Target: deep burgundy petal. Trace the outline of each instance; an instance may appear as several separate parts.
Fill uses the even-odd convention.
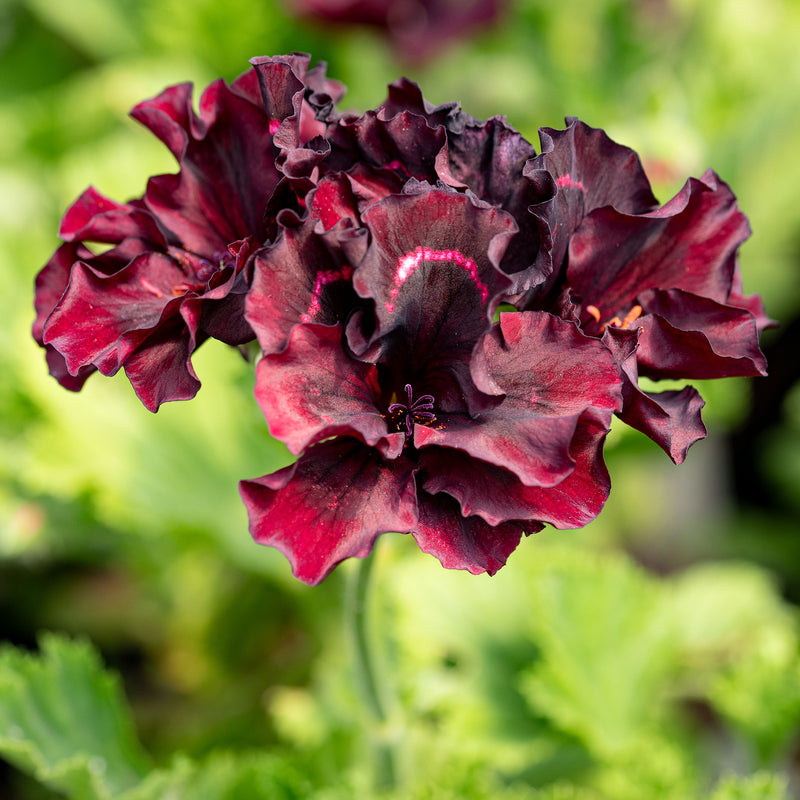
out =
[[[418,194],[391,196],[370,208],[361,216],[372,237],[367,254],[353,277],[354,287],[361,296],[374,299],[378,333],[388,343],[383,356],[406,366],[408,381],[414,375],[433,376],[435,385],[427,387],[445,408],[461,404],[460,396],[474,393],[467,369],[474,345],[488,327],[501,293],[510,283],[497,267],[507,242],[517,228],[512,217],[499,209],[477,205],[469,196],[430,188]]]
[[[580,416],[587,409],[592,408],[609,424],[612,413],[621,406],[621,379],[612,355],[601,342],[581,334],[575,325],[543,312],[521,312],[500,315],[500,322],[485,336],[476,350],[472,366],[472,378],[482,392],[502,398],[501,402],[473,419],[465,415],[446,418],[443,425],[435,427],[417,426],[413,434],[417,448],[435,445],[460,449],[475,457],[512,471],[527,486],[554,486],[573,471],[575,463],[569,451]]]
[[[648,313],[640,322],[642,329],[637,357],[640,374],[653,378],[702,379],[741,376],[766,375],[766,361],[758,346],[758,331],[756,319],[750,312],[674,289],[666,291],[649,291],[640,296],[639,300]]]
[[[702,180],[690,179],[674,198],[656,211],[638,216],[625,214],[611,207],[598,209],[585,218],[570,243],[567,279],[586,307],[589,303],[598,309],[600,321],[604,322],[615,316],[624,317],[635,303],[637,296],[650,289],[679,289],[725,303],[731,290],[738,248],[751,232],[746,217],[741,213],[731,190],[712,173],[707,173]]]
[[[314,442],[337,435],[354,435],[370,446],[378,445],[386,457],[395,459],[402,449],[405,437],[400,434],[389,434],[386,422],[377,406],[380,391],[376,366],[350,358],[342,347],[342,327],[306,324],[295,326],[285,351],[262,358],[257,367],[256,397],[269,425],[271,434],[285,443],[292,453],[299,454]]]
[[[610,492],[610,479],[602,457],[602,449],[608,430],[608,421],[591,410],[581,415],[569,451],[575,463],[574,469],[561,481],[552,487],[524,486],[514,473],[456,450],[433,447],[419,451],[424,490],[431,493],[445,492],[457,499],[464,515],[478,515],[492,526],[511,520],[529,520],[532,527],[547,523],[559,528],[577,528],[586,525],[599,514]]]
[[[384,119],[375,111],[369,111],[357,118],[344,118],[335,125],[329,126],[327,136],[331,144],[331,152],[325,162],[326,169],[337,171],[349,170],[358,163],[375,168],[388,168],[396,170],[406,179],[411,177],[432,182],[436,180],[437,175],[435,167],[436,157],[445,144],[446,136],[444,127],[430,127],[424,117],[407,111],[401,112],[389,119]]]
[[[623,407],[619,415],[625,423],[642,432],[659,445],[677,465],[683,462],[690,446],[707,435],[701,416],[704,401],[693,387],[684,387],[681,391],[672,390],[656,393],[646,393],[638,387],[638,369],[636,355],[639,331],[608,327],[604,335],[604,341],[614,355],[622,371],[623,379]]]
[[[442,125],[449,131],[461,130],[465,124],[477,121],[474,117],[464,112],[456,101],[436,106],[425,100],[418,84],[406,78],[401,78],[388,85],[387,98],[378,109],[380,116],[385,119],[389,119],[405,111],[410,111],[424,117],[431,127]]]
[[[539,207],[536,211],[551,228],[553,235],[552,257],[555,276],[563,262],[571,237],[586,216],[595,209],[610,205],[626,214],[639,214],[655,209],[657,203],[638,156],[633,150],[615,143],[600,129],[592,128],[575,118],[567,118],[567,129],[540,128],[541,153],[527,165],[526,174],[532,178],[540,169],[549,172],[555,180],[558,190],[554,203]]]
[[[123,270],[110,276],[99,273],[86,263],[79,262],[73,267],[68,288],[45,324],[43,339],[64,355],[70,373],[76,374],[81,367],[93,364],[106,375],[114,374],[136,346],[133,340],[122,338],[133,332],[152,329],[160,322],[168,304],[176,302],[171,288],[185,280],[185,276],[172,259],[160,253],[149,253],[139,257]]]
[[[149,244],[151,249],[166,248],[167,242],[155,218],[144,209],[129,203],[121,204],[101,194],[93,187],[88,187],[69,208],[62,219],[59,230],[59,236],[66,242],[81,241],[111,243],[118,244],[130,236]]]
[[[134,108],[130,114],[149,128],[167,144],[178,159],[181,169],[177,175],[161,175],[150,179],[145,196],[146,204],[179,238],[185,248],[211,259],[216,253],[225,253],[228,244],[251,235],[261,240],[265,237],[264,215],[269,199],[281,176],[276,167],[269,122],[262,107],[254,104],[220,80],[211,84],[201,95],[198,117],[191,108],[190,86],[173,87],[152,100],[145,101]]]
[[[138,397],[148,410],[155,412],[163,402],[192,399],[201,386],[191,363],[191,356],[197,345],[196,333],[200,315],[200,300],[191,299],[181,303],[178,314],[171,315],[137,343],[136,347],[124,361],[125,373]]]
[[[290,561],[295,577],[309,584],[317,584],[341,561],[350,557],[366,558],[380,534],[387,532],[408,532],[417,525],[417,506],[414,478],[415,465],[403,458],[387,462],[373,449],[351,439],[339,438],[314,445],[294,465],[262,478],[240,482],[240,492],[248,511],[251,532],[256,541],[279,549]]]
[[[314,218],[302,221],[284,214],[281,236],[275,244],[254,256],[252,285],[246,303],[246,317],[255,332],[263,353],[277,353],[285,347],[292,328],[301,323],[333,324],[346,322],[352,312],[363,304],[352,288],[353,269],[363,256],[366,244],[364,234],[343,226],[327,232],[320,231]]]
[[[493,576],[506,562],[508,557],[517,546],[523,533],[532,533],[540,530],[541,526],[534,524],[530,526],[518,523],[508,523],[492,526],[479,517],[462,515],[455,500],[445,494],[432,495],[422,492],[419,504],[419,520],[412,534],[422,551],[435,556],[446,569],[465,569],[474,574],[488,573]]]
[[[460,188],[469,188],[481,199],[512,214],[517,222],[519,231],[509,244],[501,263],[502,269],[514,277],[513,292],[523,291],[543,282],[553,269],[550,254],[550,227],[541,215],[534,216],[528,209],[532,206],[539,206],[552,200],[556,191],[555,183],[549,173],[545,172],[543,180],[536,180],[541,173],[523,174],[526,163],[535,156],[533,146],[502,119],[495,117],[485,122],[467,125],[461,131],[448,133],[447,147],[437,157],[437,172],[447,184]]]

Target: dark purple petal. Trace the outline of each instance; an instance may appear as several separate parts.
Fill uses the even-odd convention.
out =
[[[369,111],[360,117],[343,119],[328,128],[327,137],[331,144],[331,152],[325,162],[325,168],[334,171],[346,171],[359,164],[375,168],[386,168],[394,170],[401,175],[404,181],[412,177],[433,182],[438,178],[435,167],[436,157],[446,142],[445,128],[441,127],[431,128],[423,116],[406,111],[401,112],[389,119],[382,119],[376,111]]]
[[[362,217],[372,236],[367,254],[353,277],[354,288],[361,296],[374,299],[378,335],[386,342],[382,356],[407,370],[399,383],[414,382],[414,376],[426,375],[435,382],[424,390],[435,394],[443,407],[461,406],[460,396],[474,393],[467,369],[474,345],[489,326],[501,293],[510,283],[497,267],[507,243],[517,228],[512,217],[501,210],[476,204],[469,196],[430,188],[418,194],[391,196],[368,209]]]
[[[500,322],[485,336],[476,350],[472,365],[472,377],[479,391],[502,398],[501,402],[475,417],[451,415],[438,428],[417,426],[413,434],[417,448],[435,445],[460,449],[475,457],[512,471],[527,486],[554,486],[573,471],[575,464],[570,448],[580,416],[587,409],[592,408],[609,422],[612,413],[620,407],[621,379],[612,355],[601,342],[583,335],[575,325],[543,312],[520,312],[500,315]]]
[[[683,462],[690,446],[707,435],[701,416],[704,401],[693,387],[684,387],[681,391],[672,390],[656,393],[643,392],[638,385],[638,369],[636,355],[639,331],[608,327],[603,340],[610,349],[621,368],[623,377],[623,407],[619,415],[625,423],[645,434],[660,446],[677,465]]]
[[[435,493],[444,492],[456,498],[464,516],[477,515],[493,526],[512,520],[529,520],[528,529],[548,523],[558,528],[577,528],[586,525],[599,514],[610,492],[610,479],[602,457],[602,449],[608,430],[608,420],[588,410],[580,418],[568,452],[575,463],[574,469],[560,482],[550,487],[526,486],[511,472],[456,450],[432,447],[420,451],[422,485],[426,492]]]
[[[702,379],[766,374],[766,361],[758,346],[758,331],[755,317],[748,311],[726,305],[676,289],[665,291],[652,290],[642,294],[639,299],[648,314],[640,319],[642,330],[637,358],[640,373],[653,378]]]
[[[430,127],[436,127],[442,124],[448,131],[461,130],[466,123],[478,121],[464,112],[456,101],[436,106],[425,100],[418,84],[406,78],[400,78],[388,86],[387,98],[377,111],[382,119],[389,119],[405,111],[409,111],[413,113],[424,117]]]
[[[217,253],[225,253],[228,244],[251,235],[263,241],[265,235],[264,215],[269,199],[281,176],[276,167],[269,122],[262,107],[254,104],[220,80],[211,84],[201,95],[198,117],[191,108],[191,86],[185,85],[169,89],[157,97],[137,105],[130,114],[163,140],[179,161],[181,169],[177,175],[161,175],[150,179],[145,197],[148,206],[180,240],[184,248],[211,258]]]
[[[656,211],[636,216],[625,214],[611,207],[598,209],[585,218],[570,244],[567,281],[584,304],[584,311],[590,304],[598,310],[600,324],[614,317],[624,317],[636,302],[636,298],[649,289],[679,289],[725,303],[731,291],[738,247],[749,236],[749,226],[728,186],[709,171],[702,180],[690,179],[674,198]]]
[[[314,442],[337,435],[355,435],[370,446],[378,446],[387,458],[396,458],[402,449],[405,437],[399,433],[390,435],[379,405],[380,391],[376,366],[350,358],[342,348],[342,326],[296,325],[284,352],[263,357],[257,366],[256,397],[269,425],[271,434],[285,443],[290,451],[297,455]]]
[[[387,532],[409,532],[417,524],[417,506],[413,463],[403,458],[387,462],[373,449],[351,439],[339,438],[314,445],[294,465],[258,479],[240,482],[240,492],[248,512],[251,533],[257,542],[278,548],[290,561],[295,577],[309,584],[317,584],[341,561],[350,557],[366,558],[380,534]]]
[[[528,209],[532,206],[539,206],[552,200],[556,191],[555,183],[549,173],[541,171],[530,176],[522,174],[526,164],[535,154],[532,145],[518,132],[506,124],[503,119],[495,117],[482,123],[467,125],[460,132],[449,132],[447,146],[437,157],[437,170],[440,178],[450,185],[459,188],[469,188],[479,198],[512,214],[517,222],[519,231],[506,250],[501,266],[506,273],[514,276],[513,292],[520,292],[543,282],[553,269],[550,254],[550,227],[541,215],[534,216]]]
[[[555,277],[561,267],[572,236],[586,216],[596,209],[611,206],[626,214],[642,214],[655,208],[657,203],[638,156],[632,149],[616,144],[600,129],[592,128],[575,118],[567,118],[567,129],[540,128],[541,154],[530,161],[526,168],[526,176],[533,180],[540,169],[548,172],[555,180],[558,190],[553,204],[542,205],[536,212],[552,229],[552,259]]]
[[[357,264],[363,256],[366,242],[363,233],[342,227],[326,232],[319,231],[317,219],[302,221],[284,214],[281,235],[276,243],[256,254],[253,261],[253,281],[246,303],[246,318],[254,331],[264,353],[280,352],[286,345],[290,332],[295,325],[311,322],[331,325],[346,322],[352,311],[364,304],[352,289],[353,263]]]
[[[488,573],[492,576],[505,564],[509,555],[516,549],[523,532],[530,533],[540,530],[541,526],[507,522],[493,527],[479,517],[462,515],[455,500],[445,494],[432,495],[422,492],[419,504],[419,520],[412,534],[422,550],[436,557],[446,569],[465,569],[474,574]]]

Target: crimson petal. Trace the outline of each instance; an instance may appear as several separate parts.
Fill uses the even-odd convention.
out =
[[[431,493],[445,492],[457,499],[464,516],[477,515],[493,526],[512,520],[529,520],[529,529],[547,522],[557,528],[577,528],[586,525],[599,514],[610,492],[610,479],[602,457],[602,449],[608,430],[608,420],[590,410],[581,415],[569,451],[576,466],[563,480],[551,487],[525,486],[514,473],[491,464],[471,457],[460,451],[442,448],[425,448],[419,452],[424,490]]]
[[[482,392],[503,398],[498,404],[474,418],[452,415],[438,429],[416,426],[414,435],[417,448],[435,445],[460,449],[475,457],[512,471],[526,486],[552,486],[562,481],[574,470],[575,464],[570,448],[581,414],[591,407],[609,424],[611,416],[621,405],[621,379],[612,355],[601,341],[582,335],[575,325],[543,312],[501,313],[499,323],[485,336],[476,350],[472,365],[473,381]]]
[[[341,346],[342,327],[305,324],[293,328],[287,347],[281,353],[265,356],[257,366],[256,397],[269,425],[271,434],[285,443],[292,453],[299,454],[313,442],[336,435],[355,435],[371,446],[378,445],[386,457],[395,458],[402,449],[405,437],[401,434],[389,434],[386,422],[377,407],[377,399],[380,393],[376,366],[350,358]]]
[[[455,500],[445,494],[432,495],[422,492],[419,504],[419,520],[412,534],[422,550],[436,557],[445,568],[467,570],[473,574],[487,573],[493,576],[506,562],[508,557],[517,548],[523,532],[530,533],[540,530],[542,526],[534,524],[507,523],[491,526],[478,516],[462,516]]]
[[[352,557],[366,558],[380,534],[387,532],[409,532],[417,523],[417,505],[414,478],[415,465],[403,457],[387,463],[374,449],[352,439],[339,438],[314,445],[293,465],[258,479],[240,481],[240,492],[248,512],[251,532],[257,542],[278,548],[290,561],[294,576],[311,585],[317,584],[342,560]]]

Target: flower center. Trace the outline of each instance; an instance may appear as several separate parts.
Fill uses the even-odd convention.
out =
[[[426,425],[436,420],[433,412],[434,404],[434,399],[432,395],[423,395],[414,400],[412,386],[406,383],[405,388],[407,396],[407,403],[392,403],[387,410],[387,420],[393,432],[404,432],[410,437],[413,432],[413,423]]]
[[[630,329],[633,324],[641,315],[643,308],[639,305],[634,305],[622,320],[619,316],[615,316],[601,325],[601,334],[608,326],[618,327],[624,329]],[[602,317],[601,313],[597,307],[593,305],[588,305],[584,308],[598,324]]]

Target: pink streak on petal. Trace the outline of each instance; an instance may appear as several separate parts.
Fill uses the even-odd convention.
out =
[[[271,119],[269,122],[269,132],[271,136],[274,136],[281,124],[280,120]]]
[[[314,316],[319,312],[321,307],[320,300],[323,288],[328,284],[340,280],[351,280],[353,273],[352,267],[346,265],[340,270],[333,270],[321,271],[317,273],[314,286],[312,292],[312,298],[306,313],[301,315],[301,321],[305,323],[311,322]]]
[[[567,175],[560,176],[557,180],[557,184],[559,188],[564,188],[564,187],[576,189],[584,189],[583,184],[579,181],[574,181],[570,175],[566,174]]]
[[[454,263],[465,270],[469,275],[479,292],[483,303],[487,301],[489,292],[488,287],[479,280],[478,273],[478,268],[474,260],[465,256],[457,250],[434,250],[421,246],[397,260],[398,265],[394,281],[395,285],[390,294],[390,300],[385,303],[385,307],[391,314],[394,309],[394,301],[402,286],[419,266],[423,261],[446,262]]]

